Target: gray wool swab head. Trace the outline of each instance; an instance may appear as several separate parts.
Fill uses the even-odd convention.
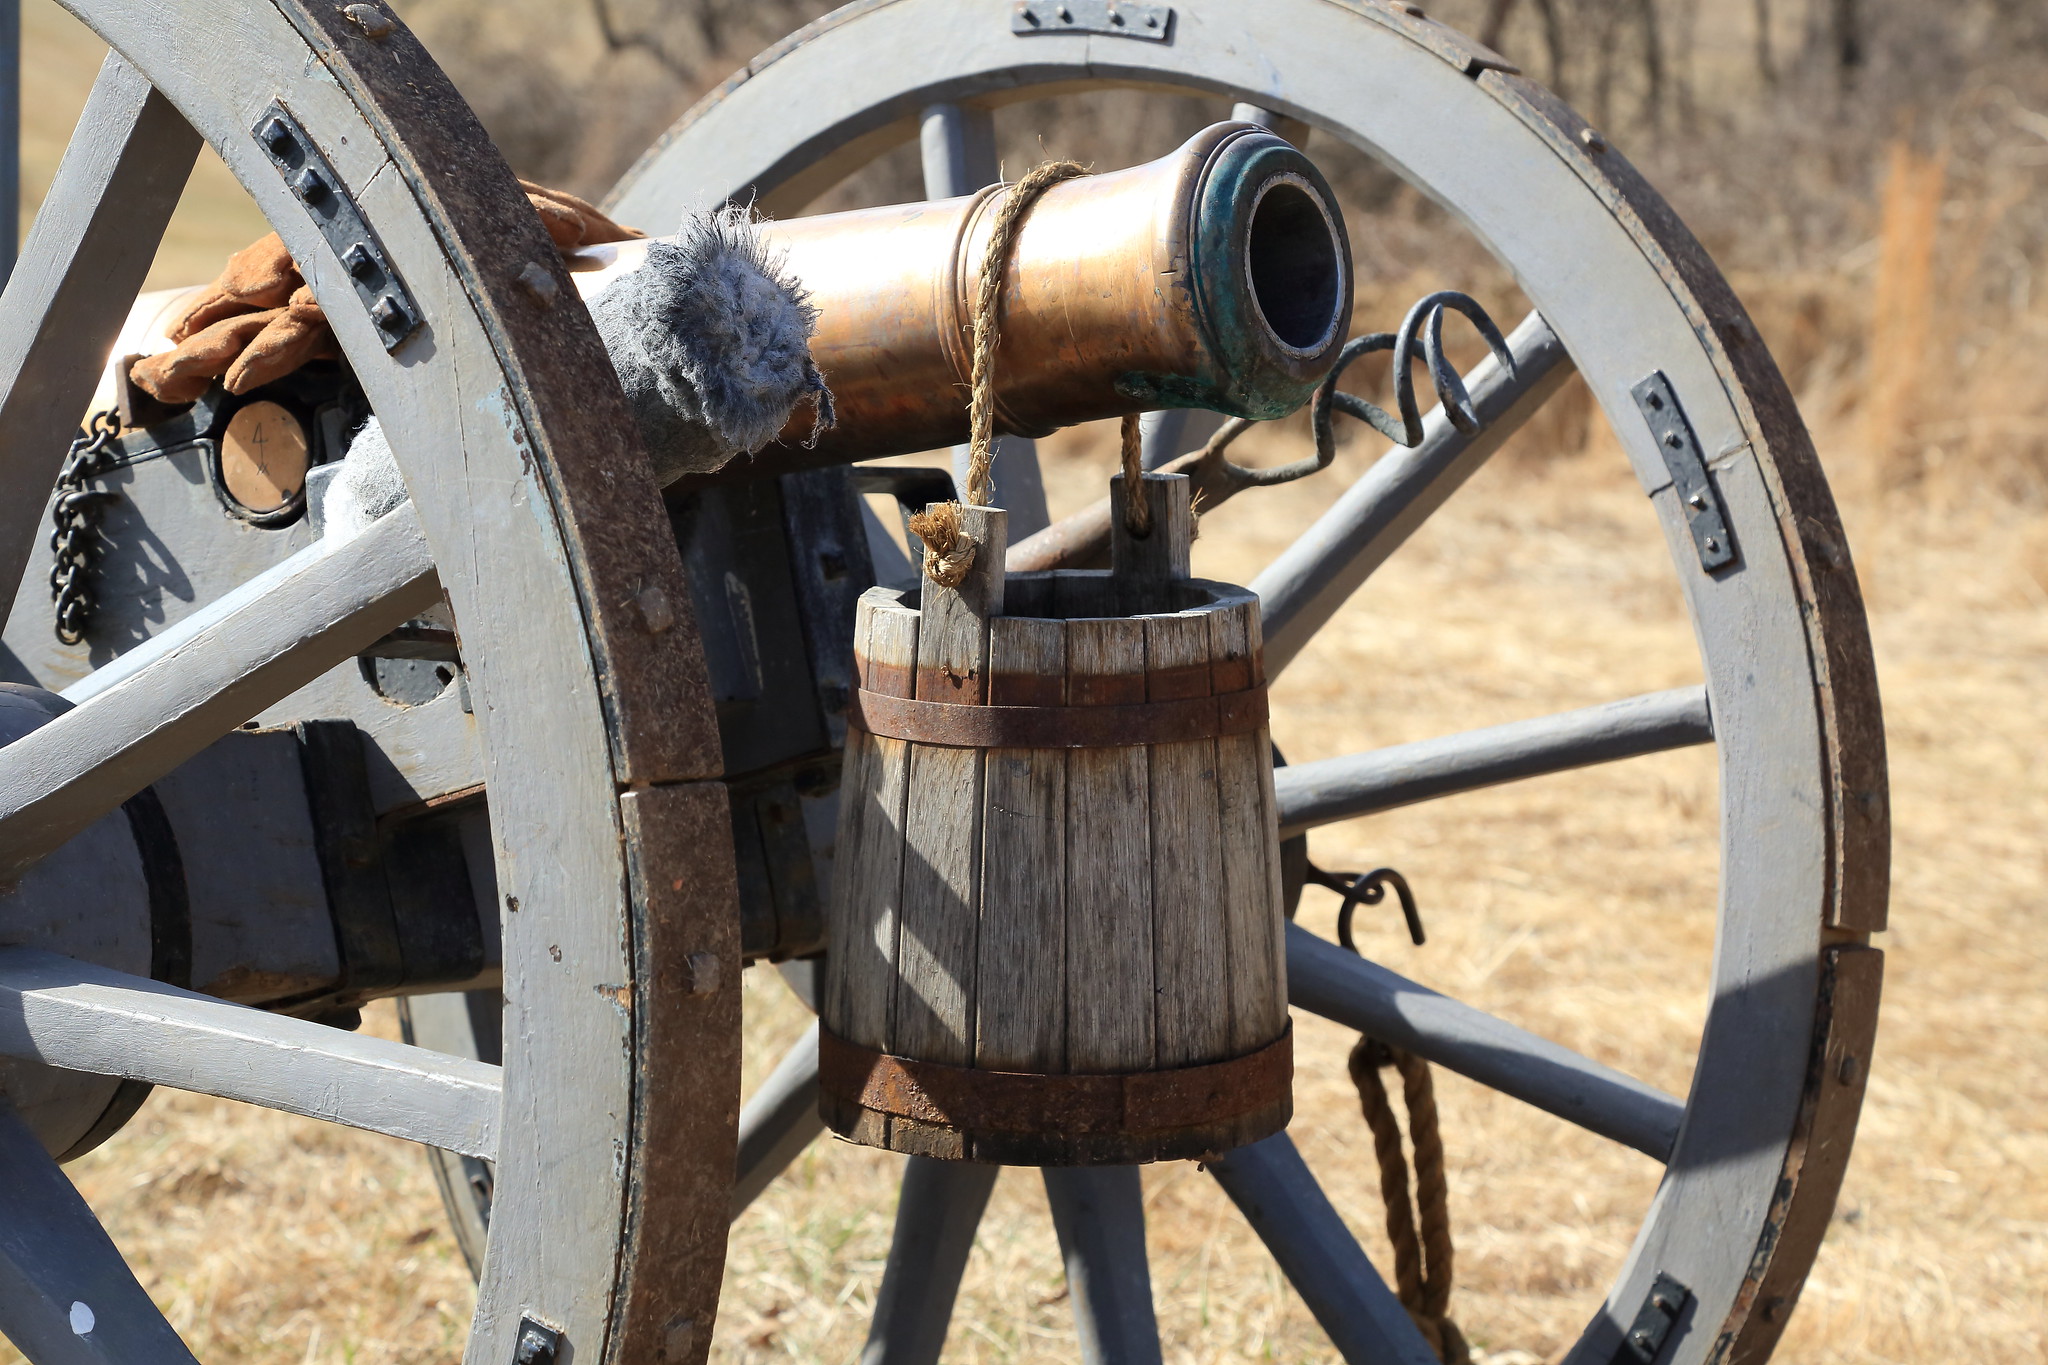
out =
[[[799,284],[790,278],[743,207],[690,215],[675,238],[650,241],[643,266],[618,277],[589,306],[646,445],[658,483],[665,487],[686,474],[710,472],[771,442],[806,397],[818,405],[814,436],[832,425],[831,397],[808,350],[818,315]],[[351,534],[404,501],[407,494],[380,424],[374,417],[357,433],[325,499],[323,519],[329,534]]]

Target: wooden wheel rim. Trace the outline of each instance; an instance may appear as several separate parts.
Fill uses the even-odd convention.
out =
[[[1824,1230],[1853,1131],[1876,1013],[1876,954],[1863,945],[1884,924],[1889,841],[1881,719],[1865,621],[1837,514],[1791,397],[1746,315],[1698,244],[1626,162],[1556,99],[1454,33],[1378,0],[1238,0],[1177,4],[1170,44],[1081,35],[1013,36],[1007,14],[935,0],[860,0],[771,49],[685,116],[622,182],[610,205],[625,221],[672,222],[684,208],[755,196],[768,213],[789,213],[888,147],[915,136],[919,111],[940,102],[1008,103],[1087,83],[1222,93],[1307,122],[1387,162],[1453,213],[1508,266],[1585,376],[1658,511],[1700,644],[1720,760],[1723,854],[1713,995],[1687,1111],[1666,1175],[1603,1311],[1568,1359],[1587,1365],[1610,1358],[1660,1272],[1675,1275],[1698,1299],[1662,1360],[1759,1359],[1776,1342]],[[1718,578],[1703,572],[1668,471],[1629,391],[1660,369],[1680,393],[1722,492],[1744,563]]]
[[[299,261],[393,442],[441,583],[459,620],[483,738],[502,906],[507,1036],[494,1215],[468,1360],[504,1362],[528,1316],[563,1334],[563,1357],[699,1359],[718,1288],[732,1147],[732,1104],[681,1104],[681,1093],[737,1095],[737,940],[723,788],[691,781],[716,774],[718,749],[679,560],[621,394],[587,314],[552,304],[574,293],[546,235],[471,113],[409,33],[375,12],[359,23],[336,6],[245,0],[176,7],[70,0],[66,4],[220,154]],[[274,101],[302,123],[378,235],[425,322],[390,355],[340,264],[252,131]],[[703,1037],[679,1072],[651,1080],[644,1061],[678,1031]],[[698,992],[652,991],[655,961],[689,959]],[[6,451],[7,476],[45,478],[28,453]],[[552,292],[519,283],[537,265],[559,285]]]

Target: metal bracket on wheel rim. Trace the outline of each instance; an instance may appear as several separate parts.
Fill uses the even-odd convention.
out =
[[[1710,572],[1731,566],[1737,558],[1721,497],[1712,481],[1697,436],[1666,375],[1658,370],[1634,386],[1632,393],[1654,436],[1685,513],[1702,568]]]
[[[392,267],[382,245],[327,160],[299,122],[281,104],[273,103],[253,128],[256,139],[319,228],[351,280],[387,351],[395,350],[421,323],[418,307]]]

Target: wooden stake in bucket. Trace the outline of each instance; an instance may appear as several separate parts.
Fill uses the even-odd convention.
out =
[[[856,632],[859,689],[845,752],[838,864],[820,1042],[821,1112],[834,1131],[862,1143],[925,1156],[1032,1165],[1124,1164],[1222,1153],[1280,1130],[1291,1115],[1291,1046],[1285,988],[1277,832],[1256,597],[1243,589],[1189,578],[1190,490],[1185,476],[1143,475],[1150,534],[1134,537],[1119,477],[1113,570],[1004,576],[1005,513],[985,506],[957,509],[972,558],[950,587],[927,576],[917,592],[874,588],[861,599]]]

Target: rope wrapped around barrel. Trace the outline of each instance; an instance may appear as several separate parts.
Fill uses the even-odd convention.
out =
[[[1386,1228],[1393,1250],[1397,1297],[1443,1365],[1470,1365],[1470,1346],[1448,1312],[1453,1280],[1453,1247],[1449,1220],[1445,1163],[1429,1065],[1424,1059],[1364,1036],[1350,1053],[1349,1070],[1359,1095],[1362,1111],[1373,1136],[1386,1212]],[[1415,1186],[1412,1204],[1400,1128],[1380,1071],[1389,1066],[1400,1075],[1414,1157]]]
[[[994,367],[1000,336],[1001,299],[1007,264],[1026,216],[1046,191],[1061,183],[1088,173],[1079,163],[1061,160],[1040,163],[1013,185],[999,211],[983,255],[972,321],[972,365],[970,381],[970,452],[964,499],[971,506],[989,506],[993,495],[991,474],[995,435]],[[959,502],[933,504],[911,519],[909,527],[924,545],[923,574],[941,587],[958,587],[973,564],[976,544],[961,526]],[[1128,488],[1137,490],[1142,473],[1138,418],[1135,414],[1124,417],[1121,436],[1122,462]],[[1129,503],[1127,527],[1140,539],[1151,532],[1150,505],[1134,491]]]

